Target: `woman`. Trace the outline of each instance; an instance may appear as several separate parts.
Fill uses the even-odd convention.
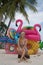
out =
[[[22,32],[18,41],[18,50],[17,48],[18,52],[18,55],[22,56],[20,57],[20,61],[22,61],[24,58],[26,61],[27,58],[26,57],[28,49],[27,48],[27,39],[25,39],[25,34],[26,33]],[[28,58],[30,58],[29,55]]]

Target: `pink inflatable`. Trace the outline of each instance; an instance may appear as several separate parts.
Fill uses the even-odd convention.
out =
[[[41,26],[42,25],[36,24],[35,23],[34,28],[37,32],[36,27],[39,27],[40,28],[39,31],[41,31]]]
[[[20,24],[17,30],[17,32],[21,32],[22,31],[21,28],[23,24],[22,20],[18,19],[16,22],[16,26],[18,26],[17,23],[20,22]]]
[[[17,45],[8,43],[5,45],[5,48],[6,54],[17,54]],[[13,47],[12,51],[11,48],[11,47]]]
[[[26,35],[30,34],[33,35],[33,34],[36,35],[37,34],[36,31],[32,30],[23,30],[21,31],[25,32]]]
[[[39,31],[41,31],[41,25],[37,24],[35,24],[34,27],[34,29],[37,33],[39,36],[39,33],[37,29],[35,28],[38,27],[39,27]]]
[[[16,21],[16,26],[19,21],[20,23],[20,24],[17,30],[17,32],[25,32],[25,37],[28,39],[37,41],[41,40],[40,35],[36,28],[37,27],[39,27],[41,30],[41,26],[39,24],[35,24],[34,26],[34,30],[28,29],[22,29],[23,21],[22,23],[22,19],[21,21],[20,19]]]
[[[32,40],[39,41],[40,39],[40,35],[26,35],[25,37],[30,40]]]

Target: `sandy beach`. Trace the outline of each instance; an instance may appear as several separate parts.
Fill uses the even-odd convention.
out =
[[[5,50],[0,50],[0,65],[43,65],[43,54],[41,52],[40,56],[36,55],[31,55],[29,60],[27,61],[29,62],[23,61],[20,63],[18,63],[18,60],[17,55],[12,54],[14,55],[10,54],[5,54]]]

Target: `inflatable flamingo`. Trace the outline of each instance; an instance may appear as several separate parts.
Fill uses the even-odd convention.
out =
[[[40,41],[41,40],[40,35],[36,28],[37,27],[39,27],[41,31],[41,26],[39,24],[35,24],[34,27],[34,29],[33,30],[29,29],[31,30],[27,29],[22,29],[23,21],[22,23],[22,19],[21,21],[20,19],[16,21],[16,26],[19,21],[20,23],[20,24],[17,30],[17,32],[21,33],[19,32],[25,32],[25,37],[30,40]]]
[[[39,31],[41,31],[41,25],[37,24],[34,25],[34,30],[36,31],[38,35],[40,35],[36,28],[37,27],[39,27]]]
[[[16,26],[18,26],[17,23],[20,22],[20,24],[17,30],[17,32],[21,33],[20,32],[22,31],[21,28],[23,24],[22,20],[18,19],[16,22]]]
[[[34,28],[37,32],[36,27],[39,27],[40,28],[39,31],[41,31],[41,27],[39,24],[35,24],[34,27]]]
[[[17,23],[20,22],[20,24],[17,30],[18,33],[19,31],[19,33],[23,31],[26,33],[24,34],[33,34],[31,33],[36,34],[38,34],[33,30],[26,30],[22,29],[23,21],[22,23],[22,19],[21,21],[20,19],[16,21],[16,26],[18,26]]]

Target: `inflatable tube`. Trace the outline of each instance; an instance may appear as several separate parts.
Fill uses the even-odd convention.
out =
[[[8,43],[13,44],[17,44],[17,42],[18,38],[16,38],[13,40],[10,38],[6,36],[2,36],[4,37],[0,37],[0,42],[2,43],[6,43],[7,44]]]
[[[33,30],[23,30],[21,31],[25,32],[26,35],[30,35],[28,34],[33,35],[37,35],[37,32]]]
[[[10,28],[7,33],[8,38],[9,36],[8,43],[12,42],[11,43],[17,44],[19,36],[20,36],[20,34],[16,32],[16,30],[12,28]]]
[[[11,30],[10,33],[10,35],[12,39],[15,39],[19,38],[20,34],[15,31],[16,30]]]
[[[17,43],[16,39],[12,40],[13,39],[9,38],[7,39],[7,43],[13,44],[17,44]]]
[[[7,32],[7,36],[10,38],[11,38],[10,35],[10,31],[12,30],[16,30],[12,28],[9,28]]]
[[[41,41],[40,36],[36,35],[25,35],[26,38],[30,40],[40,41],[40,39]]]
[[[39,47],[39,43],[37,41],[29,40],[27,41],[28,47],[30,44],[30,48],[28,48],[28,54],[30,54],[28,55],[37,54]],[[34,44],[33,45],[33,43],[34,43]]]
[[[6,54],[17,54],[17,45],[8,43],[5,45],[5,48]]]
[[[10,30],[10,36],[13,40],[14,38],[15,40],[16,30],[12,30],[14,29]]]
[[[7,36],[4,36],[0,37],[0,42],[5,43],[7,42]]]

